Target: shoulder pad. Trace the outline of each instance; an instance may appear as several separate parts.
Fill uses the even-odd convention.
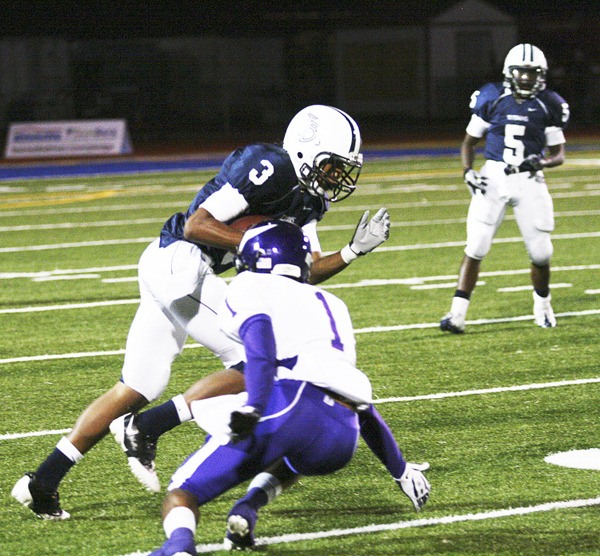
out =
[[[557,93],[553,90],[545,89],[537,95],[538,100],[544,104],[549,115],[552,120],[552,124],[562,128],[566,127],[570,116],[570,111],[568,103]]]
[[[498,99],[504,92],[504,86],[500,83],[487,83],[472,94],[471,99],[470,108],[474,113],[478,113],[481,108],[488,103],[492,103]]]

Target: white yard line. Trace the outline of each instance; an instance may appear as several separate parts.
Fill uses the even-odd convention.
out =
[[[30,278],[76,274],[98,273],[124,271],[133,270],[137,270],[137,264],[133,265],[125,265],[101,267],[94,267],[81,269],[62,269],[34,272],[6,272],[0,273],[0,279]]]
[[[406,397],[393,397],[374,400],[375,404],[386,403],[393,403],[444,399],[449,398],[510,392],[534,390],[559,387],[600,383],[600,377],[593,378],[558,381],[543,383],[539,383],[482,389],[478,389],[456,392],[448,392]]]
[[[38,224],[17,225],[11,226],[0,226],[0,232],[13,232],[43,230],[66,229],[97,227],[108,227],[142,225],[159,223],[162,224],[166,219],[164,216],[159,218],[146,218],[134,219],[75,222],[69,222]],[[466,217],[458,218],[392,222],[392,227],[417,227],[435,225],[441,225],[462,224],[466,222]],[[581,211],[567,211],[554,213],[555,218],[600,216],[600,210],[583,210]],[[319,232],[354,230],[356,226],[356,223],[345,225],[319,225]],[[515,220],[514,215],[510,214],[505,216],[505,220]],[[363,207],[356,207],[357,211],[368,210]],[[389,209],[394,207],[386,206]]]
[[[92,247],[112,245],[119,245],[143,243],[149,243],[155,240],[157,237],[142,237],[138,238],[105,240],[64,243],[41,245],[33,245],[6,247],[0,248],[0,253],[16,253],[32,251],[40,251]],[[464,246],[464,240],[459,241],[424,244],[417,244],[393,246],[388,246],[384,245],[378,248],[373,252],[386,252],[416,250],[434,249],[452,247],[460,247]],[[589,232],[562,234],[556,234],[551,237],[554,241],[562,240],[583,239],[600,237],[600,231]],[[495,238],[493,243],[519,243],[523,241],[521,236],[515,237]],[[348,229],[352,229],[356,226],[349,226]]]
[[[148,243],[148,244],[156,239],[156,237],[143,237],[139,238],[103,240],[79,242],[41,245],[35,245],[8,247],[0,248],[0,253],[16,253],[32,251],[41,251],[63,249],[69,249],[85,247],[92,247],[114,245],[118,245],[144,243]]]
[[[12,226],[0,226],[0,232],[15,232],[41,230],[70,229],[78,228],[101,227],[109,227],[152,224],[165,222],[166,218],[146,218],[142,219],[111,220],[88,222],[68,222],[41,224],[18,225]]]
[[[443,283],[427,287],[427,282],[456,280],[457,275],[439,275],[432,276],[392,279],[367,279],[352,283],[333,284],[320,286],[324,289],[336,289],[387,286],[394,285],[407,285],[413,289],[433,287],[449,287],[456,282]],[[93,302],[40,306],[34,306],[0,309],[0,314],[8,314],[80,309],[118,305],[126,305],[138,303],[140,298],[122,300],[110,300]],[[58,278],[72,274],[87,276],[94,274],[123,270],[136,270],[135,264],[121,267],[113,267],[63,270],[55,271],[43,271],[36,273],[0,273],[0,279],[19,278],[28,278],[35,280]],[[489,271],[480,273],[480,277],[511,276],[529,274],[530,269],[515,269],[511,270]],[[553,273],[564,271],[577,271],[596,270],[600,269],[600,263],[591,265],[578,265],[552,268]],[[137,277],[125,277],[107,281],[136,281]],[[552,287],[571,287],[571,284],[563,284],[557,283]],[[518,290],[525,288],[530,289],[529,285],[511,289]],[[587,290],[586,293],[597,293],[597,290]],[[480,281],[477,285],[482,285],[486,282]],[[228,282],[231,277],[224,279]]]
[[[67,310],[112,306],[121,305],[139,304],[139,298],[134,299],[101,301],[96,302],[78,303],[44,306],[36,306],[4,309],[0,310],[0,314],[5,314],[26,313]],[[46,276],[41,278],[34,278],[34,280],[41,280],[48,279]]]
[[[477,389],[453,392],[445,392],[413,396],[382,398],[373,401],[374,404],[395,403],[404,403],[418,401],[436,400],[443,399],[470,396],[476,396],[501,393],[533,390],[594,384],[600,383],[600,377],[591,377],[593,378],[566,380],[564,381],[556,381],[544,383],[535,383],[483,389]],[[21,433],[10,433],[0,435],[0,441],[5,440],[14,440],[24,438],[65,434],[71,431],[70,427],[65,429],[46,430]]]
[[[168,207],[183,209],[185,204],[178,200],[158,203],[125,204],[100,206],[74,207],[59,207],[36,209],[26,209],[6,211],[0,211],[0,217],[17,217],[22,218],[28,216],[55,215],[66,214],[100,213],[104,212],[164,209]]]
[[[113,211],[164,209],[172,207],[184,210],[188,205],[183,201],[166,201],[158,203],[102,205],[82,207],[57,207],[53,206],[46,208],[23,208],[8,210],[0,210],[0,217],[16,217],[21,218],[28,216],[91,213],[99,213]],[[415,184],[402,186],[392,189],[388,187],[382,188],[380,184],[363,184],[358,191],[364,191],[363,195],[379,195],[391,193],[409,193],[417,191],[446,191],[461,190],[467,186],[433,186],[426,184]],[[431,201],[427,199],[400,203],[391,203],[386,205],[388,209],[397,209],[427,207],[454,206],[468,205],[470,198],[467,194],[458,199],[439,201]],[[595,184],[591,184],[592,188],[582,191],[553,191],[557,189],[569,188],[570,184],[557,183],[550,187],[553,198],[582,198],[600,195],[600,191]],[[359,206],[342,205],[331,209],[337,212],[361,212],[368,209],[376,210],[382,206],[378,204],[368,205],[363,204]],[[177,193],[190,190],[189,186],[182,188],[157,188],[162,193]],[[136,189],[130,196],[146,195],[149,188],[144,188],[143,193]],[[120,197],[126,196],[121,189],[118,193]],[[111,188],[118,189],[118,185]]]
[[[273,537],[256,538],[256,546],[264,546],[339,537],[383,532],[420,527],[429,527],[439,525],[504,518],[565,509],[583,508],[600,505],[600,497],[594,498],[550,502],[531,506],[486,511],[478,513],[461,514],[429,518],[425,518],[389,523],[342,529],[326,530],[304,533],[289,534]],[[196,545],[197,553],[208,553],[225,549],[222,543]],[[144,556],[150,553],[137,551],[124,556]]]

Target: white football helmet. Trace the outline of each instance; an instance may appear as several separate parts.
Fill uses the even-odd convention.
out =
[[[361,137],[358,125],[348,114],[336,108],[322,105],[314,105],[305,108],[296,114],[289,124],[283,140],[283,147],[289,155],[301,184],[312,194],[334,202],[347,198],[354,190],[362,167]]]
[[[528,43],[523,43],[512,48],[508,53],[505,59],[503,71],[506,86],[510,87],[514,95],[523,98],[531,98],[546,87],[546,75],[548,68],[547,62],[544,53],[537,47]]]

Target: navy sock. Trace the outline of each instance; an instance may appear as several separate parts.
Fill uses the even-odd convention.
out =
[[[247,492],[245,496],[238,501],[235,506],[243,505],[247,505],[256,510],[257,511],[264,506],[268,504],[268,495],[263,489],[259,488],[253,488]]]
[[[196,554],[194,535],[190,530],[184,527],[176,529],[172,532],[170,537],[163,547],[168,549],[170,554],[182,553],[191,554]]]
[[[178,426],[181,423],[174,401],[170,400],[162,404],[139,414],[137,420],[138,429],[144,434],[154,439],[156,439],[164,433]]]
[[[60,483],[64,477],[76,463],[70,459],[56,447],[47,458],[40,465],[35,473],[36,479],[43,488],[53,491],[57,490]]]
[[[546,288],[542,290],[538,289],[535,289],[536,294],[541,297],[544,298],[548,297],[548,296],[550,292],[549,288]]]
[[[470,299],[471,294],[463,290],[457,289],[454,294],[454,297],[458,297],[461,298],[468,300]]]

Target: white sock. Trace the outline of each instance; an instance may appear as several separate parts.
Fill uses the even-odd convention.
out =
[[[283,491],[280,480],[273,475],[267,472],[262,472],[253,479],[249,485],[247,491],[249,491],[255,488],[261,488],[267,495],[269,504]]]
[[[192,414],[185,400],[184,396],[181,394],[171,398],[175,406],[181,423],[182,423],[192,420]]]
[[[551,301],[551,294],[549,293],[547,297],[540,297],[534,289],[533,294],[534,302],[537,303],[542,303]]]
[[[84,457],[75,446],[69,441],[67,437],[62,437],[57,444],[56,447],[59,450],[68,458],[75,463],[77,463]]]
[[[195,533],[196,527],[196,519],[192,510],[184,506],[177,506],[172,509],[169,512],[163,520],[163,527],[167,538],[169,538],[174,530],[181,528],[186,528]]]
[[[469,306],[470,300],[460,297],[453,296],[452,301],[450,312],[454,315],[460,317],[465,318]]]

